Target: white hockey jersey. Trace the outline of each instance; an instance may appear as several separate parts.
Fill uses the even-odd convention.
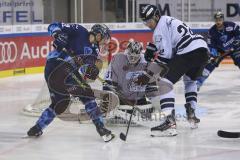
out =
[[[191,30],[186,24],[179,20],[172,17],[166,16],[161,16],[161,17],[154,31],[153,36],[153,41],[157,48],[158,48],[159,54],[158,59],[161,61],[165,62],[169,59],[173,58],[173,56],[177,54],[178,55],[184,54],[201,47],[208,48],[206,43],[201,35],[195,34],[191,31]]]
[[[144,97],[145,93],[146,85],[137,85],[134,81],[135,78],[141,74],[145,73],[145,69],[147,65],[147,63],[144,58],[144,54],[141,54],[141,58],[139,63],[136,65],[130,65],[128,62],[127,55],[122,53],[119,53],[114,56],[109,66],[104,78],[105,80],[117,83],[119,87],[121,93],[130,100],[138,100]]]

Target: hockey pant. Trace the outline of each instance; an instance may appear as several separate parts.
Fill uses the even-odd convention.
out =
[[[103,125],[101,113],[99,109],[95,100],[94,94],[91,88],[82,78],[78,72],[78,70],[73,68],[70,64],[64,61],[60,58],[52,58],[47,61],[45,68],[45,79],[47,83],[49,89],[51,101],[50,106],[46,110],[45,109],[36,124],[42,129],[49,125],[56,116],[61,114],[67,109],[70,102],[70,95],[75,96],[73,97],[78,97],[81,102],[85,105],[85,109],[88,114],[93,121],[95,125]]]
[[[202,72],[202,71],[208,60],[208,53],[206,48],[199,48],[197,49],[192,51],[188,53],[181,55],[177,55],[168,62],[167,66],[169,67],[169,71],[168,72],[162,80],[163,86],[165,87],[166,93],[160,95],[160,102],[161,110],[167,114],[167,115],[172,113],[171,112],[174,107],[175,101],[175,97],[173,89],[173,85],[183,76],[185,76],[183,78],[185,86],[185,93],[186,103],[190,103],[194,106],[196,105],[197,99],[197,93],[196,78],[200,76]]]

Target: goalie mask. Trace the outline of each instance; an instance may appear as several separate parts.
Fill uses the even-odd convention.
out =
[[[134,42],[129,42],[128,46],[127,44],[127,48],[125,52],[125,53],[127,56],[127,58],[130,64],[135,64],[140,60],[141,56],[141,52],[143,48],[141,44],[138,42],[136,42],[132,41]]]

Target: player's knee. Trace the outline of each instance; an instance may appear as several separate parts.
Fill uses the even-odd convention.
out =
[[[97,119],[101,115],[100,110],[97,105],[97,104],[95,100],[91,100],[85,103],[85,109],[88,114],[91,118],[93,120]]]
[[[70,99],[64,99],[60,101],[56,102],[58,103],[53,103],[49,106],[55,111],[56,115],[59,115],[63,113],[68,107],[70,103]]]
[[[163,78],[161,79],[159,79],[157,83],[159,87],[159,89],[158,90],[160,95],[163,95],[172,91],[173,89],[173,83],[167,79]]]
[[[197,81],[193,80],[189,77],[188,76],[184,76],[183,79],[184,84],[185,88],[185,91],[190,92],[191,92],[195,91],[196,93],[197,89]]]
[[[89,112],[93,110],[97,107],[97,102],[96,104],[95,100],[91,100],[85,103],[85,108],[87,112]]]

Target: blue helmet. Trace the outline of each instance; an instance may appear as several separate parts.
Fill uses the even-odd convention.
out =
[[[90,34],[97,35],[99,32],[101,35],[102,39],[111,39],[110,30],[105,24],[96,24],[92,26],[90,32]]]

